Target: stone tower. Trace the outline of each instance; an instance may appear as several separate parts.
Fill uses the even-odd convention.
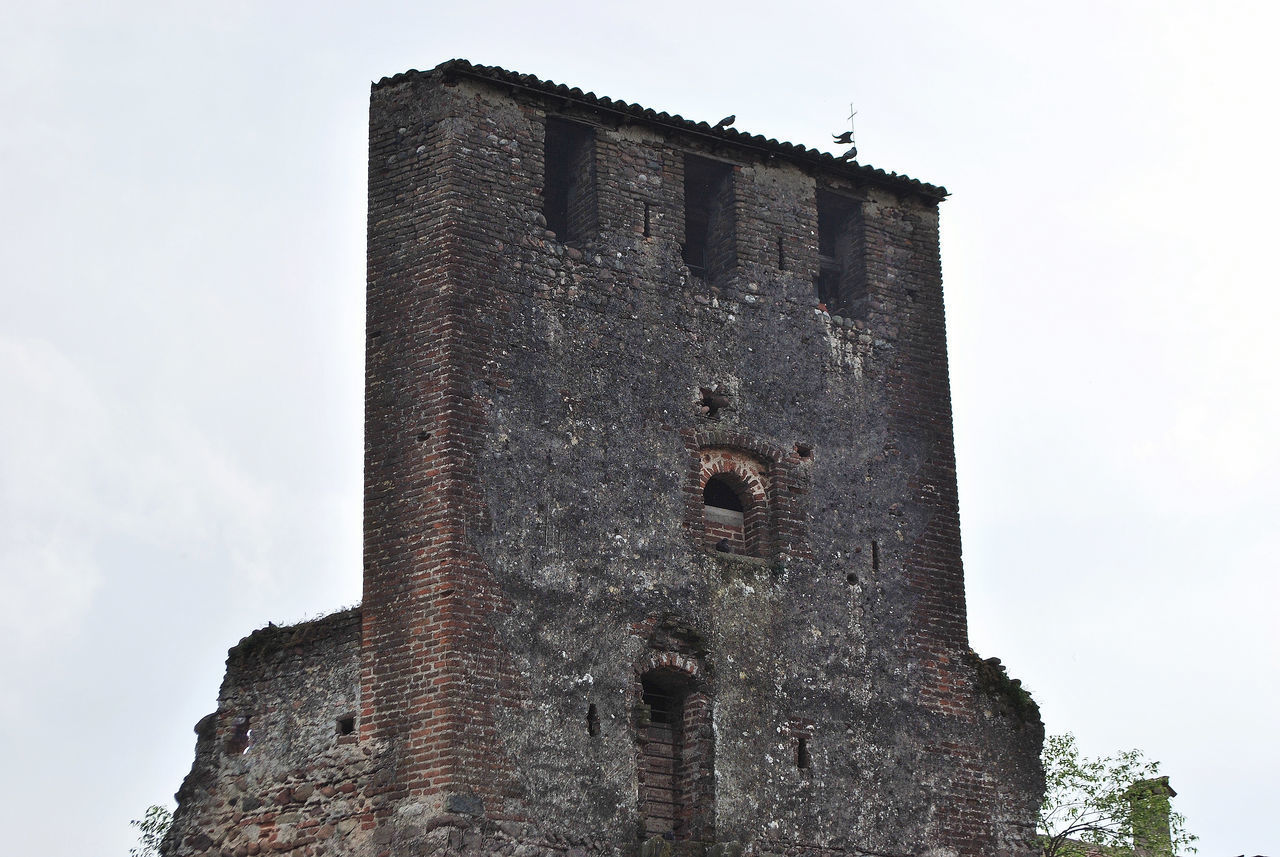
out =
[[[231,651],[218,710],[199,724],[196,762],[183,787],[166,854],[419,855],[439,852],[551,857],[694,855],[1027,855],[1041,783],[1038,755],[1042,732],[1034,703],[994,660],[982,661],[968,647],[938,244],[940,188],[792,145],[672,116],[495,68],[454,61],[375,84],[370,119],[363,605],[304,625],[256,631]]]

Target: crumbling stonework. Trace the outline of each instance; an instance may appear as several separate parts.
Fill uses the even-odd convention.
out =
[[[981,661],[968,649],[937,231],[943,189],[794,146],[669,116],[512,73],[456,61],[375,84],[370,119],[364,598],[361,607],[296,627],[258,630],[232,650],[217,712],[202,721],[166,855],[349,855],[492,854],[506,857],[934,855],[1031,855],[1042,731],[1034,705],[995,661]]]

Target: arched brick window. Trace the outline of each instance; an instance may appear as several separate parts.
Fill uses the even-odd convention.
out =
[[[770,544],[767,493],[761,464],[744,453],[726,449],[703,449],[700,454],[703,529],[705,546],[718,551],[750,556],[765,556]]]

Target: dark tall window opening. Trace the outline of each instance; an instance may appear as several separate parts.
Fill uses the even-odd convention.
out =
[[[670,671],[658,670],[645,674],[640,681],[645,714],[637,729],[640,799],[643,839],[655,836],[676,840],[700,840],[710,835],[714,786],[710,698],[692,686],[689,676]]]
[[[857,318],[865,318],[868,301],[865,263],[864,230],[861,206],[857,200],[819,189],[816,197],[819,240],[819,271],[815,281],[816,298],[832,313]]]
[[[647,675],[642,679],[643,703],[647,711],[647,722],[641,724],[638,737],[640,745],[640,796],[645,838],[656,836],[675,838],[680,826],[680,796],[678,770],[681,764],[681,753],[683,709],[683,694],[678,686],[669,681],[660,681],[657,676]]]
[[[558,240],[564,243],[576,243],[591,237],[598,229],[594,130],[589,126],[550,117],[546,120],[545,139],[545,166],[543,196],[543,212],[549,229],[555,233]]]
[[[730,164],[686,154],[684,183],[685,211],[685,241],[683,247],[683,260],[695,276],[714,281],[732,269],[736,261],[734,242],[733,168]]]

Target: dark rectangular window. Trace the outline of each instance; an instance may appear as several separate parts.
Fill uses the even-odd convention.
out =
[[[564,243],[580,242],[594,235],[598,228],[594,129],[589,126],[550,117],[546,120],[545,137],[545,166],[543,196],[543,211],[549,229],[555,233],[558,240]]]
[[[733,165],[686,154],[684,184],[685,241],[683,248],[683,260],[695,276],[714,281],[732,270],[736,262],[733,193]]]
[[[860,203],[855,199],[819,189],[816,198],[819,239],[819,271],[814,283],[817,299],[832,313],[854,318],[865,318],[868,301],[866,275],[863,219]]]

